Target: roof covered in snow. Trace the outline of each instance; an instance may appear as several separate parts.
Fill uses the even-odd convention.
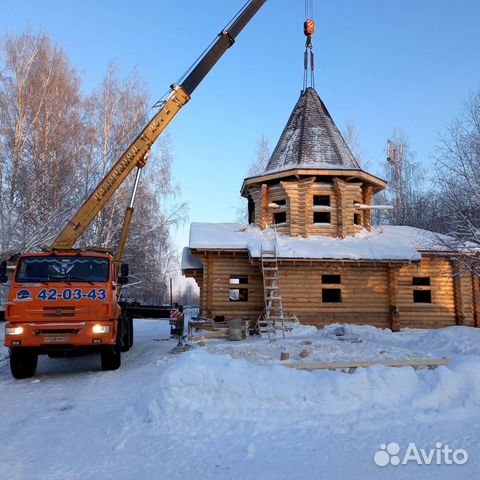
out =
[[[265,170],[268,173],[298,166],[309,168],[328,169],[343,169],[348,168],[361,169],[336,126],[326,107],[314,88],[307,88],[302,93],[292,112],[269,161]]]
[[[344,239],[325,237],[293,237],[277,233],[272,229],[263,230],[255,226],[245,226],[235,223],[191,223],[189,249],[208,250],[247,250],[251,257],[256,258],[260,257],[262,249],[272,249],[276,246],[278,257],[286,259],[363,260],[419,261],[421,257],[420,252],[441,251],[447,251],[447,237],[428,231],[416,228],[403,226],[388,226],[374,227],[370,233],[366,229],[354,236],[350,236]]]
[[[182,270],[192,270],[203,269],[203,265],[199,258],[195,256],[190,254],[190,251],[188,247],[184,247],[182,253],[181,266]]]

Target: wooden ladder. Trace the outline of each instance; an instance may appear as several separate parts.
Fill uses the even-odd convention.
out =
[[[257,322],[258,329],[261,334],[267,334],[269,338],[275,335],[276,331],[281,331],[285,339],[285,334],[284,315],[282,298],[279,285],[279,274],[278,261],[276,249],[272,250],[263,250],[262,247],[261,254],[262,269],[264,290],[264,309]]]

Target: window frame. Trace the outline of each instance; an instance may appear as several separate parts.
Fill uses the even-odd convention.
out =
[[[429,276],[415,276],[413,277],[412,278],[412,286],[419,287],[431,287],[431,277]]]
[[[230,275],[229,284],[232,285],[248,285],[248,275]],[[234,281],[237,280],[238,280],[238,282]]]
[[[332,223],[332,219],[331,212],[329,211],[321,211],[323,210],[315,211],[314,209],[313,214],[313,220],[312,218],[313,224],[322,225],[331,225]],[[316,221],[315,219],[316,215],[323,215],[328,216],[328,221]]]
[[[431,289],[414,289],[412,294],[413,296],[413,302],[415,305],[422,304],[427,305],[431,305],[433,302],[432,293]],[[428,297],[428,301],[421,300],[417,298],[418,299],[414,298],[420,294],[423,294],[421,295],[427,294]]]
[[[246,303],[249,301],[248,298],[248,288],[229,288],[229,301],[232,302],[237,302]],[[238,292],[238,298],[235,298],[235,295],[232,295],[232,292]]]
[[[322,285],[341,285],[342,283],[341,278],[341,274],[323,274],[321,275]],[[336,277],[338,277],[338,282],[332,281],[335,279],[336,281]]]
[[[344,303],[343,302],[342,288],[332,288],[328,287],[330,288],[322,288],[322,304],[336,305]],[[325,297],[326,292],[337,292],[338,294],[338,301],[331,300],[329,301],[326,300]]]
[[[424,276],[412,276],[412,280],[411,283],[413,288],[412,291],[412,298],[413,304],[418,305],[433,305],[433,297],[431,281],[431,276]],[[425,295],[429,298],[425,299],[427,300],[419,298],[423,295]]]
[[[331,207],[331,195],[329,194],[313,194],[312,197],[312,206],[315,207]],[[316,199],[321,199],[319,198],[328,199],[327,203],[316,203]]]
[[[282,210],[284,211],[279,211],[273,212],[273,225],[280,225],[287,224],[287,214],[286,210]],[[278,222],[277,223],[276,217],[277,215],[281,215],[285,217],[284,221]]]

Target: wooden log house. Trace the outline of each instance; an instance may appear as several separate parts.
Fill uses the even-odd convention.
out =
[[[219,224],[192,223],[189,246],[184,251],[181,268],[185,276],[194,278],[200,289],[201,312],[203,317],[246,318],[257,320],[264,306],[264,297],[261,249],[276,248],[279,267],[279,282],[285,311],[296,315],[302,323],[320,327],[333,322],[345,322],[387,327],[395,331],[405,327],[432,328],[454,325],[480,326],[480,304],[479,281],[469,272],[460,270],[454,254],[449,249],[445,238],[424,230],[403,226],[372,227],[371,208],[373,196],[386,187],[385,181],[362,170],[346,144],[322,100],[313,88],[306,88],[301,94],[266,168],[262,175],[244,179],[241,192],[248,202],[249,227],[231,223]]]

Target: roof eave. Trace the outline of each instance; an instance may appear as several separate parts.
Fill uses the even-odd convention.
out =
[[[404,258],[376,258],[337,258],[327,257],[323,258],[307,257],[288,257],[278,256],[278,261],[307,262],[331,262],[354,263],[362,262],[375,263],[417,263],[421,261],[421,259]],[[253,260],[261,260],[261,256],[252,256],[247,248],[232,248],[220,247],[216,248],[214,247],[209,248],[203,247],[205,248],[192,248],[191,250],[200,255],[205,255],[209,253],[239,253],[247,255]],[[190,271],[194,269],[183,269],[181,270]]]
[[[386,188],[387,182],[380,178],[368,173],[361,169],[352,168],[330,169],[306,168],[293,167],[288,169],[263,174],[258,176],[248,177],[243,180],[240,194],[246,198],[246,188],[252,185],[269,181],[288,176],[310,176],[314,175],[323,176],[356,177],[366,181],[374,187],[376,193]]]

